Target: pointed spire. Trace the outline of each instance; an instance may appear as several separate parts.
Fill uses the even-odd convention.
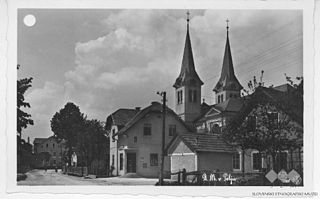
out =
[[[203,85],[203,83],[199,77],[195,69],[194,61],[193,56],[191,43],[189,31],[189,23],[190,19],[189,16],[190,14],[189,9],[186,14],[187,14],[187,30],[185,44],[182,62],[180,74],[175,83],[173,86],[173,87],[177,88],[183,85],[188,82],[194,82],[198,84]]]
[[[223,60],[223,64],[220,78],[218,82],[212,91],[219,92],[223,90],[230,90],[239,91],[243,88],[236,77],[234,73],[234,70],[232,58],[230,45],[229,40],[229,22],[230,22],[227,18],[226,22],[227,22],[226,30],[227,28],[227,36],[226,40],[225,51]]]

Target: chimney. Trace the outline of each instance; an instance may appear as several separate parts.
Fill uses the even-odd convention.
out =
[[[141,107],[135,107],[136,112],[137,111],[140,111],[141,109]]]

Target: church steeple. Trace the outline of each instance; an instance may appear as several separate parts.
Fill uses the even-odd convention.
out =
[[[187,13],[187,27],[186,36],[183,55],[180,73],[175,82],[173,86],[176,91],[176,103],[175,110],[178,115],[187,123],[191,123],[200,115],[201,111],[201,87],[203,84],[195,69],[195,65],[193,55],[191,44],[189,29],[189,10]]]
[[[203,83],[199,77],[195,69],[195,66],[193,56],[189,31],[189,10],[187,13],[187,30],[185,42],[183,57],[181,67],[180,73],[173,86],[173,87],[177,88],[182,86],[191,82],[195,82],[198,84],[203,85]]]
[[[217,95],[219,97],[215,97],[218,99],[216,103],[219,103],[226,100],[231,97],[232,97],[236,98],[240,96],[240,92],[243,87],[242,86],[239,82],[234,73],[234,70],[232,58],[230,45],[229,38],[229,23],[228,25],[229,20],[227,20],[227,28],[226,26],[227,31],[227,35],[225,49],[222,68],[221,73],[219,80],[213,90]],[[225,91],[229,93],[222,94],[222,96],[220,97],[220,93],[224,92]],[[218,98],[222,99],[220,101]]]

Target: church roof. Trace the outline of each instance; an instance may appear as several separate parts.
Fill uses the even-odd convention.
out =
[[[207,152],[220,152],[233,153],[237,151],[230,145],[225,142],[218,134],[190,133],[184,133],[186,134],[182,134],[178,135],[178,139],[180,138],[192,151]]]
[[[173,87],[178,88],[186,84],[187,83],[204,85],[197,73],[195,69],[195,67],[192,50],[191,42],[189,32],[189,23],[188,21],[187,28],[187,32],[186,37],[184,50],[180,73],[173,86]]]
[[[229,40],[229,33],[228,28],[230,27],[227,27],[227,36],[224,55],[222,68],[220,78],[213,90],[213,91],[218,92],[222,91],[223,90],[230,90],[239,91],[243,88],[242,86],[239,82],[234,73],[234,70],[232,58],[230,45]]]
[[[243,101],[242,99],[234,98],[230,98],[218,104],[213,105],[214,107],[223,112],[225,111],[232,112],[237,112],[241,110],[239,109],[241,109],[243,105]]]

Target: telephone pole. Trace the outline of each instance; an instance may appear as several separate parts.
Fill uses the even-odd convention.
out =
[[[161,161],[161,165],[159,179],[159,185],[163,185],[163,178],[164,166],[165,148],[165,126],[166,108],[166,92],[164,91],[162,92],[157,92],[157,94],[163,97],[162,102],[163,102],[162,107],[162,148]]]

